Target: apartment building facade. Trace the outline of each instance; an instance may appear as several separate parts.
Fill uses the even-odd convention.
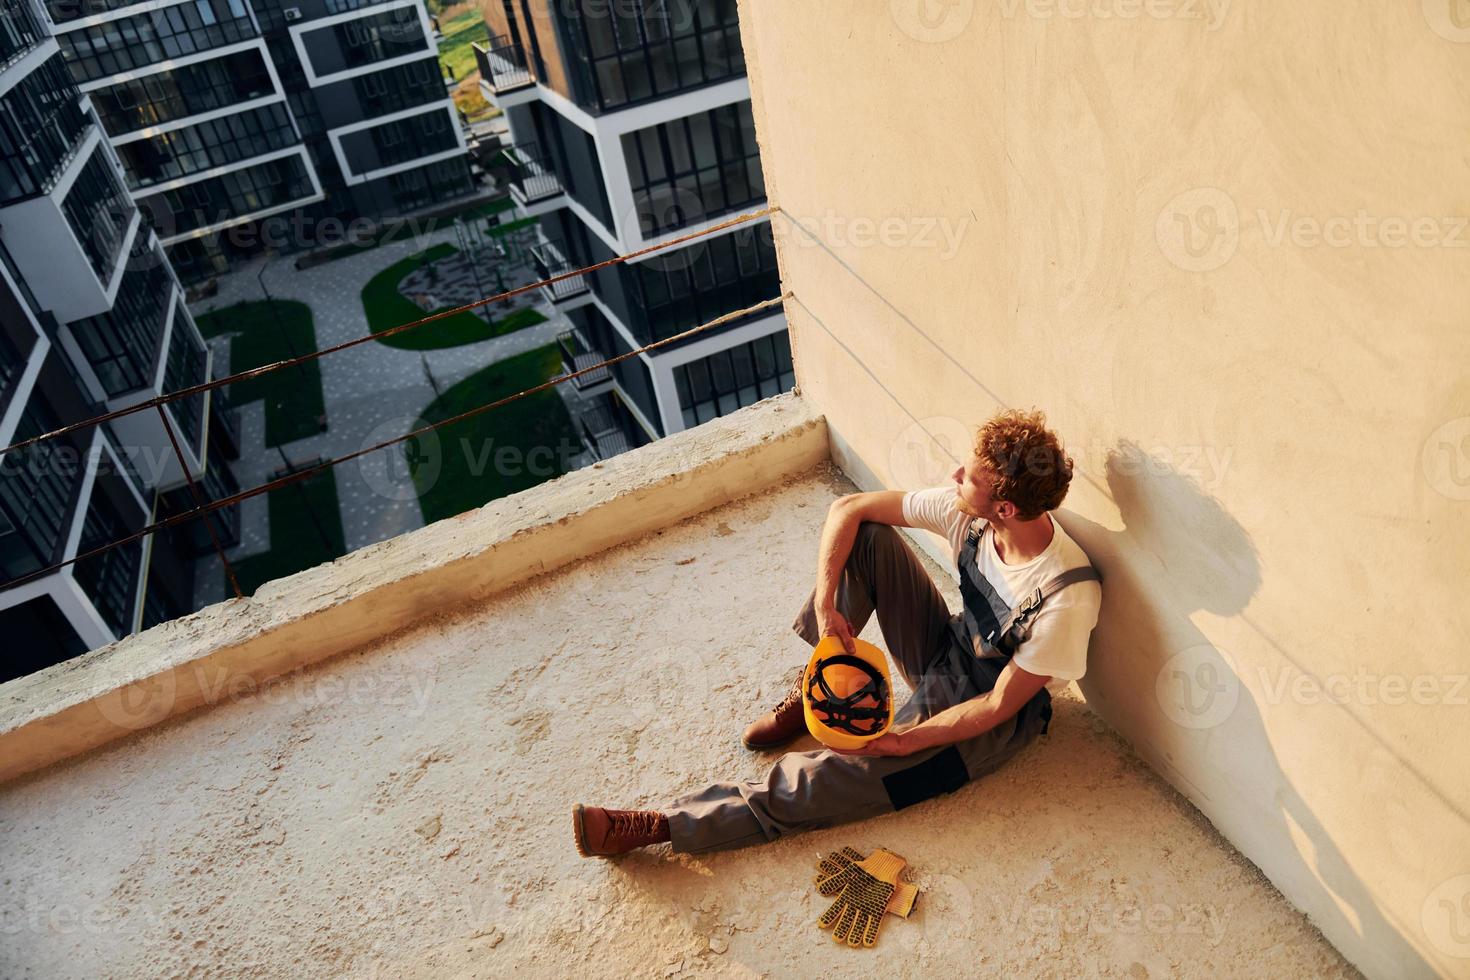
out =
[[[296,251],[339,242],[348,222],[412,211],[473,193],[465,139],[438,61],[438,33],[421,0],[47,0],[67,69],[92,103],[123,165],[126,181],[182,279],[188,283],[225,271],[237,260],[267,251]]]
[[[0,0],[4,16],[0,36],[0,447],[202,382],[212,375],[211,355],[183,300],[183,291],[159,239],[126,186],[123,166],[90,96],[78,90],[45,12],[35,0]],[[194,609],[194,559],[211,548],[207,529],[197,519],[47,572],[55,566],[195,506],[187,481],[192,478],[206,500],[219,499],[239,489],[226,460],[239,454],[233,416],[208,392],[0,454],[0,634],[6,638],[0,681],[28,673]],[[214,528],[225,545],[240,540],[237,505],[217,511]]]
[[[535,259],[543,279],[714,226],[732,214],[764,207],[764,188],[734,0],[676,0],[613,4],[574,0],[480,0],[492,40],[476,48],[483,94],[508,117],[512,193],[521,214],[538,218],[542,240]],[[570,317],[574,328],[560,339],[569,371],[652,343],[780,293],[770,221],[763,219],[548,287],[548,300]],[[686,428],[794,386],[784,313],[767,310],[582,377],[583,394],[598,400],[606,432],[592,434],[637,445]]]

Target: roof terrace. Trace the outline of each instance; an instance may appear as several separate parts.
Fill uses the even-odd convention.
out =
[[[397,537],[0,688],[0,754],[11,782],[0,788],[7,893],[0,973],[7,976],[807,976],[859,969],[890,975],[1354,976],[1358,975],[1200,813],[1142,763],[1075,694],[1058,700],[1050,734],[999,771],[957,792],[886,817],[695,859],[659,847],[612,862],[577,857],[567,815],[573,801],[649,808],[711,780],[760,778],[772,759],[741,748],[739,729],[778,695],[783,678],[807,653],[789,625],[810,583],[827,505],[854,487],[830,459],[825,421],[796,393],[780,396],[468,513]],[[824,904],[810,884],[816,856],[845,844],[888,847],[905,856],[924,895],[912,919],[889,922],[874,951],[846,950],[814,926]],[[949,571],[930,567],[954,609],[960,602]]]

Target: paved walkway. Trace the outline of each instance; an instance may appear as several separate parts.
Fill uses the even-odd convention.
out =
[[[557,333],[570,328],[565,317],[540,304],[547,322],[473,344],[428,351],[401,350],[376,342],[364,343],[319,360],[328,424],[327,431],[280,447],[292,461],[338,457],[402,435],[425,424],[420,414],[441,392],[484,367],[554,341]],[[269,260],[262,278],[272,298],[300,301],[311,307],[319,350],[371,333],[359,294],[371,277],[391,264],[441,242],[458,245],[453,226],[300,271],[289,256]],[[395,445],[338,466],[335,471],[346,548],[351,551],[424,525],[402,445]],[[261,484],[283,465],[280,452],[265,445],[263,401],[240,406],[242,456],[231,465],[243,489]],[[256,261],[220,278],[218,294],[190,307],[196,315],[264,298],[258,278],[262,265]],[[233,559],[265,551],[270,547],[266,494],[242,502],[242,544],[226,552]],[[203,559],[197,579],[196,602],[202,605],[225,598],[222,576],[211,572],[211,560]],[[460,265],[437,288],[443,303],[464,292],[463,303],[476,295],[468,268]],[[509,262],[503,273],[509,287],[535,281],[534,271],[525,260]],[[229,337],[223,336],[210,340],[222,374],[229,369]],[[491,260],[487,260],[486,289],[497,281]],[[530,297],[518,306],[537,303]]]

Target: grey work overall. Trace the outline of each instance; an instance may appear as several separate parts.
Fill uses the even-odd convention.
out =
[[[683,796],[666,808],[674,851],[695,853],[767,842],[791,833],[892,812],[951,791],[996,769],[1047,730],[1052,713],[1050,694],[1044,687],[1013,717],[971,739],[899,757],[848,756],[827,749],[786,753],[762,780],[717,783]],[[945,601],[899,531],[890,525],[862,522],[843,572],[834,603],[857,635],[876,611],[887,651],[914,694],[895,714],[895,727],[917,723],[946,708],[991,690],[1011,656],[989,642],[1011,611],[977,568],[978,535],[974,521],[959,555],[963,612],[951,616]],[[814,588],[792,626],[813,647],[819,641]]]

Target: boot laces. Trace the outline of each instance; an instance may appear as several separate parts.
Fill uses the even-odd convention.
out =
[[[611,833],[618,836],[637,837],[656,836],[658,831],[660,814],[655,811],[614,811],[608,811]]]
[[[782,700],[775,704],[772,710],[779,714],[801,703],[802,695],[800,685],[801,677],[804,672],[800,672],[795,676],[791,688],[787,691]]]

